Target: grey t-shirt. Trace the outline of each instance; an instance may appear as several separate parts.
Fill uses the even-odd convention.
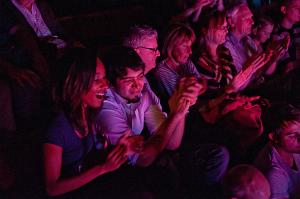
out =
[[[300,198],[300,154],[293,154],[294,159],[297,169],[297,170],[290,168],[288,164],[283,160],[271,143],[269,143],[259,154],[255,162],[256,166],[264,173],[268,180],[270,184],[271,190],[271,199],[283,198],[298,199]]]

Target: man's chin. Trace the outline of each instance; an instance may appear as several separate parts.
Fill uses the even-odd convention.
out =
[[[134,98],[128,99],[127,98],[128,103],[135,103],[139,102],[140,98],[139,96]]]

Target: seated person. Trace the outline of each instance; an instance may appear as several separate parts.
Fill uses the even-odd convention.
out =
[[[270,183],[271,191],[271,199],[279,198],[282,199],[288,199],[299,198],[300,194],[300,146],[299,142],[300,136],[299,130],[300,126],[300,109],[285,103],[272,106],[268,113],[266,123],[265,125],[268,132],[270,141],[259,154],[256,160],[255,164],[265,175]]]
[[[300,61],[299,52],[300,54],[299,41],[299,30],[296,29],[297,23],[299,27],[300,17],[300,2],[297,0],[285,0],[280,2],[278,9],[276,14],[280,17],[276,22],[275,20],[275,26],[272,39],[277,40],[284,40],[290,37],[290,43],[287,44],[288,48],[288,51],[283,58],[279,63],[281,68],[282,75],[286,74],[293,69],[299,66]]]
[[[105,132],[113,145],[117,143],[118,139],[128,130],[132,130],[132,135],[140,135],[146,125],[151,135],[145,144],[144,152],[137,156],[130,157],[132,163],[145,167],[151,165],[161,151],[166,148],[172,150],[177,149],[180,145],[184,124],[184,117],[187,112],[191,102],[195,102],[195,96],[189,96],[189,98],[184,98],[181,93],[183,89],[175,95],[170,103],[170,114],[168,119],[161,109],[160,103],[153,98],[148,88],[144,87],[144,71],[145,65],[136,53],[130,48],[120,47],[107,58],[107,64],[108,78],[112,85],[106,94],[107,98],[104,102],[103,108],[99,112],[97,116],[97,121],[105,126]]]
[[[204,105],[200,111],[206,121],[210,123],[214,123],[219,119],[234,110],[245,105],[247,103],[251,103],[251,101],[257,100],[258,97],[247,97],[242,95],[235,97],[229,97],[230,94],[237,93],[243,89],[248,83],[253,75],[264,63],[261,55],[247,63],[248,65],[243,68],[245,68],[238,73],[230,60],[232,59],[228,50],[223,45],[226,39],[226,36],[228,32],[228,27],[225,15],[221,12],[215,12],[207,16],[208,20],[202,24],[198,45],[199,46],[195,58],[197,65],[197,69],[203,78],[207,80],[207,90],[201,99]]]
[[[254,22],[252,18],[253,15],[249,8],[247,4],[243,3],[236,5],[228,11],[227,16],[227,20],[230,27],[227,39],[224,45],[230,52],[232,58],[232,62],[235,68],[238,73],[243,69],[247,69],[247,62],[251,61],[251,59],[257,59],[257,56],[249,54],[245,46],[244,42],[244,38],[251,34],[252,26]],[[267,52],[262,54],[260,62],[263,62],[262,66],[268,62],[271,52]]]
[[[157,43],[158,34],[156,30],[149,26],[145,25],[139,26],[134,26],[130,28],[130,30],[123,40],[123,45],[132,48],[137,53],[145,65],[145,87],[149,87],[148,82],[152,88],[148,91],[152,92],[152,89],[158,96],[159,94],[161,104],[163,107],[163,111],[168,109],[167,99],[170,97],[163,96],[158,92],[160,86],[157,82],[155,75],[156,65],[156,59],[160,56],[160,52],[158,48],[158,41]],[[189,88],[191,89],[200,89],[195,87],[195,86]],[[194,90],[188,91],[193,95]],[[202,86],[200,83],[196,85]]]
[[[238,165],[229,170],[225,176],[223,180],[223,188],[225,199],[269,199],[270,195],[270,186],[267,180],[263,174],[258,169],[253,166],[244,164],[245,165]]]
[[[79,42],[70,38],[65,32],[59,23],[52,10],[50,6],[48,5],[46,0],[7,0],[1,1],[1,7],[2,7],[10,12],[10,16],[19,24],[25,28],[36,38],[40,45],[42,52],[47,56],[48,62],[51,62],[63,55],[67,47],[83,47],[83,45]]]
[[[162,51],[164,60],[159,63],[155,72],[156,77],[160,88],[159,95],[164,96],[168,98],[172,95],[178,84],[181,78],[186,77],[195,77],[200,83],[201,77],[196,68],[190,57],[192,53],[192,45],[195,40],[195,36],[194,31],[187,25],[179,23],[170,26],[165,37]],[[202,87],[198,94],[199,95],[203,93],[206,88],[202,82]]]
[[[267,66],[262,70],[259,71],[263,73],[268,76],[272,75],[275,71],[277,67],[278,63],[278,62],[285,54],[287,50],[287,45],[289,44],[284,44],[270,39],[272,33],[274,29],[274,23],[272,19],[266,16],[258,16],[255,23],[252,29],[252,34],[248,37],[244,38],[245,48],[247,48],[248,54],[251,55],[264,52],[266,49],[270,49],[273,51]],[[263,76],[261,76],[260,82],[264,81],[263,80]]]
[[[2,93],[0,103],[2,113],[0,117],[0,128],[3,128],[9,131],[13,131],[17,130],[17,126],[28,127],[32,124],[33,118],[36,114],[35,112],[39,111],[41,100],[41,93],[49,81],[48,74],[48,65],[43,57],[35,40],[25,29],[21,27],[13,20],[6,15],[7,12],[1,8],[1,17],[0,25],[1,29],[0,34],[0,85]]]
[[[160,159],[159,156],[163,155],[163,150],[170,150],[174,151],[180,147],[182,138],[184,132],[185,116],[189,108],[195,101],[200,88],[201,87],[197,86],[198,90],[192,95],[187,96],[185,95],[189,88],[194,86],[198,83],[193,79],[182,80],[179,84],[179,88],[175,90],[169,101],[170,112],[168,117],[162,112],[160,104],[151,95],[149,88],[145,88],[144,83],[144,64],[138,56],[132,49],[123,47],[117,51],[116,49],[107,61],[108,73],[108,78],[112,84],[112,86],[107,93],[107,98],[104,102],[104,106],[99,112],[97,116],[98,123],[104,124],[105,132],[112,144],[117,143],[118,139],[129,129],[132,133],[132,137],[144,133],[146,127],[149,133],[148,138],[145,142],[143,153],[134,155],[129,157],[131,164],[143,167],[155,166],[155,161]],[[210,181],[218,180],[223,174],[227,167],[228,159],[227,151],[217,148],[220,150],[213,150],[217,159],[213,164],[218,164],[218,166],[207,170],[196,170],[203,175],[212,172],[217,175]],[[209,159],[205,164],[215,160],[214,158],[206,154],[202,156]],[[162,191],[167,192],[167,187]]]
[[[130,183],[123,181],[132,178],[118,175],[114,177],[115,171],[126,161],[131,149],[136,153],[140,153],[141,145],[143,140],[139,138],[129,138],[128,134],[124,135],[112,150],[108,151],[107,141],[101,132],[101,124],[95,124],[93,115],[97,109],[101,108],[108,85],[107,81],[105,77],[106,73],[103,64],[94,51],[86,49],[75,49],[63,58],[62,67],[64,71],[57,82],[57,86],[54,90],[54,98],[60,110],[48,129],[43,146],[45,187],[48,195],[53,196],[60,196],[69,193],[71,197],[86,198],[105,197],[104,193],[109,193],[110,197],[114,196],[113,193],[122,194],[130,192],[129,189]],[[113,172],[112,176],[107,174]],[[97,184],[93,187],[93,183]],[[129,141],[132,144],[128,145]],[[95,155],[93,155],[96,149]]]

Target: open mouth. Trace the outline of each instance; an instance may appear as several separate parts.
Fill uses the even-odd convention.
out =
[[[104,98],[105,100],[105,94],[103,93],[97,92],[96,94],[96,98],[99,99],[103,100]]]

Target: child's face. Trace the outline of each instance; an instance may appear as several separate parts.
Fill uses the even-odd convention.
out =
[[[286,122],[285,125],[285,127],[279,137],[279,146],[284,150],[287,152],[292,153],[296,153],[300,154],[300,122]]]
[[[270,36],[273,30],[273,24],[267,24],[263,26],[259,28],[258,27],[257,34],[257,40],[261,43],[263,43],[270,38]]]

